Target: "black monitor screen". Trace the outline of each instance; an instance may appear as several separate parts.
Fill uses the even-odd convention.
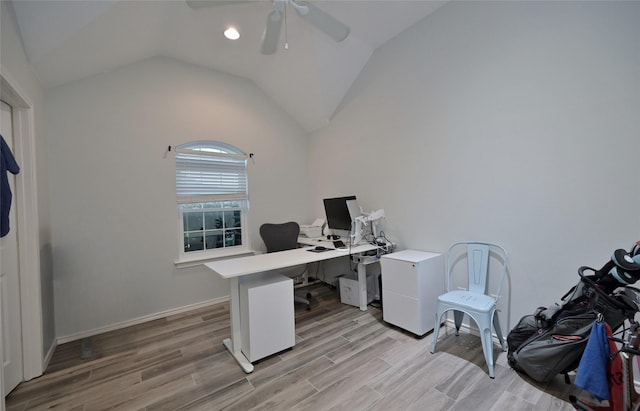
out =
[[[327,219],[327,224],[330,229],[351,231],[351,219],[347,205],[347,200],[355,200],[356,196],[349,196],[347,197],[331,198],[323,200]]]

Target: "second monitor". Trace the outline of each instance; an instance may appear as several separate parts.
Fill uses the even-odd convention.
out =
[[[323,199],[327,220],[327,227],[337,234],[348,237],[352,229],[352,221],[348,203],[351,200],[356,200],[356,195],[341,197]]]

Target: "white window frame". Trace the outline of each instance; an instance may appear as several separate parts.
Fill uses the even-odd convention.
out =
[[[229,144],[217,141],[193,141],[177,146],[175,150],[176,162],[176,195],[179,233],[178,242],[178,258],[175,263],[178,268],[200,264],[209,260],[243,254],[247,254],[252,252],[249,246],[249,207],[247,162],[248,156],[244,152]],[[205,212],[240,211],[241,244],[228,246],[224,238],[222,247],[192,251],[185,251],[185,237],[184,214],[188,209],[187,204],[202,205],[191,209]],[[212,173],[207,173],[207,159],[212,159],[211,167],[220,167]],[[239,203],[237,207],[230,206],[233,203]],[[225,227],[221,227],[222,232],[226,234]],[[206,227],[202,227],[203,235],[206,231]],[[216,164],[215,159],[221,160]]]

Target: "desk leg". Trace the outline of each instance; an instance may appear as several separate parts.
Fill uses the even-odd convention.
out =
[[[359,300],[360,310],[363,311],[367,311],[367,284],[366,269],[366,265],[362,263],[358,263],[357,269],[358,275]]]
[[[240,315],[239,287],[238,278],[233,276],[230,280],[230,305],[231,327],[231,338],[223,339],[223,344],[235,359],[244,371],[246,373],[250,373],[254,370],[253,366],[241,351],[241,338]]]

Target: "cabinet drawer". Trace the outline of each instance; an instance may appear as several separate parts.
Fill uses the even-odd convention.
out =
[[[382,287],[387,290],[395,292],[399,294],[414,298],[418,298],[420,289],[417,276],[416,263],[386,258],[380,259],[382,278]]]
[[[240,281],[239,287],[241,328],[242,341],[241,350],[246,357],[252,362],[294,346],[295,342],[295,326],[293,292],[293,279],[275,273],[255,274],[247,280]]]
[[[420,311],[420,305],[418,300],[401,295],[383,288],[383,317],[384,321],[419,335],[425,334],[422,329],[421,319],[422,315]]]

